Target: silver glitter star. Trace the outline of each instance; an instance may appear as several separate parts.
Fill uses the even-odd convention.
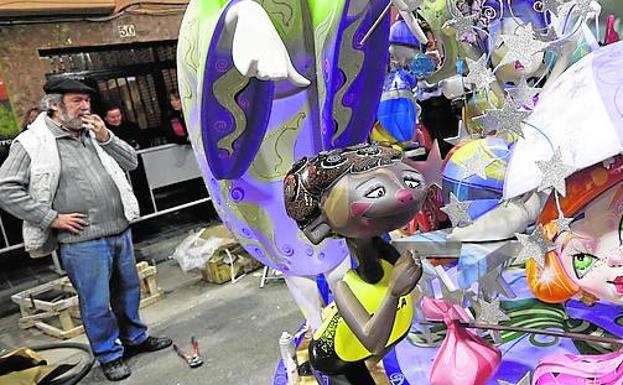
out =
[[[523,111],[518,111],[511,100],[506,99],[503,104],[501,109],[494,109],[486,110],[484,115],[472,118],[477,121],[482,121],[488,132],[493,131],[498,131],[498,134],[503,133],[516,134],[523,137],[523,133],[520,124],[530,113]]]
[[[463,290],[458,289],[460,290],[449,291],[447,289],[443,290],[442,289],[443,298],[450,302],[450,303],[463,307],[464,300],[465,296]]]
[[[487,302],[479,298],[478,303],[480,311],[478,313],[476,317],[476,322],[497,325],[502,321],[506,321],[511,320],[504,312],[500,310],[500,300],[495,298],[492,302]]]
[[[558,234],[562,233],[563,232],[571,232],[570,225],[573,221],[573,218],[566,218],[561,212],[559,216],[556,220],[552,221],[556,224],[558,230]]]
[[[592,12],[591,5],[591,0],[575,0],[575,12],[579,13],[579,14],[581,18],[585,18],[589,15],[588,14]]]
[[[498,384],[501,385],[530,385],[531,383],[531,373],[528,371],[520,380],[520,381],[515,384],[502,380],[498,380]]]
[[[495,298],[499,295],[501,295],[507,298],[515,298],[516,294],[512,290],[509,283],[504,278],[497,268],[496,268],[486,274],[478,280],[478,289],[484,298],[484,299],[489,301]]]
[[[463,180],[468,178],[473,175],[476,175],[485,180],[488,179],[486,173],[486,169],[495,159],[483,157],[483,151],[477,151],[472,157],[465,162],[465,167],[463,171]]]
[[[465,59],[469,70],[469,72],[466,78],[466,82],[474,85],[477,90],[489,89],[491,83],[497,81],[491,70],[487,66],[486,60],[486,56],[482,55],[477,61],[473,61],[472,59],[468,58]]]
[[[448,25],[452,27],[456,30],[456,41],[461,42],[462,37],[468,34],[473,33],[474,19],[477,15],[472,15],[466,16],[459,14],[446,22],[444,26]]]
[[[509,87],[508,92],[512,99],[516,104],[518,106],[527,105],[533,107],[534,103],[533,100],[534,96],[540,92],[541,88],[530,87],[527,82],[526,78],[522,77],[519,83],[516,87],[510,88]]]
[[[538,188],[539,192],[553,187],[561,196],[566,197],[566,178],[574,172],[574,168],[564,163],[562,159],[562,152],[559,146],[550,160],[543,160],[535,162],[542,174],[541,182]]]
[[[543,228],[539,225],[531,235],[517,234],[516,235],[522,247],[516,259],[516,262],[521,263],[525,262],[528,259],[533,258],[542,269],[544,266],[544,255],[551,250],[552,245],[545,237]]]
[[[460,202],[452,192],[450,194],[450,203],[447,205],[441,208],[449,217],[454,227],[458,226],[470,224],[472,222],[469,215],[468,210],[470,206],[470,202]]]
[[[543,12],[548,11],[557,16],[559,12],[560,8],[565,2],[564,0],[542,0],[542,2]]]
[[[518,27],[514,35],[508,35],[502,34],[501,36],[508,50],[501,62],[501,65],[519,62],[525,67],[531,66],[533,61],[533,55],[545,49],[549,45],[535,38],[534,31],[531,24],[526,24],[528,25]]]

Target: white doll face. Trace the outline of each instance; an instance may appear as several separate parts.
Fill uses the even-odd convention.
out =
[[[623,250],[620,230],[623,212],[623,191],[619,185],[612,188],[587,206],[584,212],[584,218],[578,220],[571,225],[572,232],[578,236],[569,241],[561,251],[562,264],[567,274],[580,288],[602,300],[623,304]]]

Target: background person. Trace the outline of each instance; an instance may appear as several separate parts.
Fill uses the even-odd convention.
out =
[[[171,109],[169,110],[165,127],[168,127],[167,138],[169,142],[180,144],[190,144],[188,137],[188,132],[186,127],[182,109],[182,103],[178,91],[172,89],[169,93],[169,100]]]
[[[137,124],[126,119],[122,112],[122,110],[120,106],[116,104],[112,104],[106,108],[104,118],[107,128],[113,132],[118,137],[125,141],[137,150],[141,147],[142,140],[142,132],[140,128]]]

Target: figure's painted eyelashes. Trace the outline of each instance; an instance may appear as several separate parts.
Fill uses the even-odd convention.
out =
[[[582,279],[587,274],[591,271],[594,265],[598,258],[590,254],[583,253],[577,254],[573,256],[573,265],[576,276],[578,279]]]
[[[365,195],[366,199],[367,198],[375,199],[380,198],[386,195],[386,191],[384,187],[382,186],[372,188],[369,192],[368,191]]]
[[[421,181],[418,179],[414,177],[410,176],[405,176],[404,179],[405,185],[410,188],[414,189],[420,187],[421,185]]]

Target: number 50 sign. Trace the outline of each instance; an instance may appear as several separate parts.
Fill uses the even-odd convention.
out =
[[[135,25],[123,25],[122,26],[118,26],[118,31],[121,38],[125,38],[137,36],[136,35]]]

